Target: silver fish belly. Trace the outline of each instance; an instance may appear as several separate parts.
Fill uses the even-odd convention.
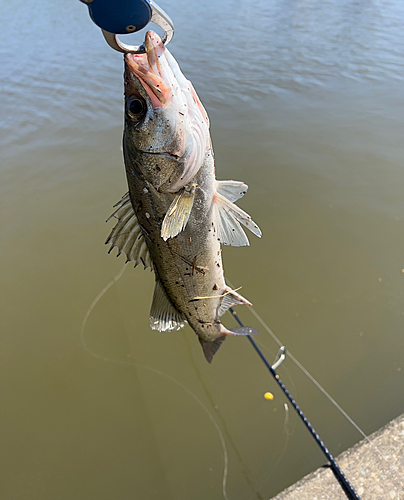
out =
[[[113,215],[118,221],[107,240],[109,244],[126,254],[128,260],[151,268],[155,271],[156,283],[150,316],[151,328],[162,331],[179,329],[188,323],[198,336],[206,358],[210,362],[226,336],[241,332],[224,328],[219,317],[231,306],[237,304],[252,305],[235,291],[226,286],[221,256],[221,244],[244,245],[249,243],[240,223],[252,230],[257,236],[261,236],[260,230],[247,214],[233,203],[246,193],[247,186],[239,181],[216,181],[213,154],[210,141],[208,117],[192,86],[183,76],[177,64],[154,32],[148,32],[145,41],[147,56],[125,56],[125,81],[126,113],[124,137],[124,154],[129,193],[123,197]],[[254,333],[250,329],[243,333]]]

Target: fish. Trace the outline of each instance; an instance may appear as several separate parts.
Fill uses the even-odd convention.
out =
[[[220,245],[244,246],[250,244],[241,224],[261,238],[261,231],[251,217],[234,203],[244,195],[249,187],[243,182],[230,180],[224,181],[216,180],[214,157],[209,129],[209,118],[191,83],[182,73],[178,64],[154,31],[148,31],[145,37],[145,54],[124,54],[125,119],[123,141],[124,162],[129,190],[116,205],[112,215],[117,221],[106,241],[111,246],[109,251],[116,247],[119,255],[123,253],[129,262],[149,268],[155,273],[155,286],[150,314],[150,325],[153,330],[164,331],[178,330],[188,324],[197,335],[205,356],[209,363],[227,336],[252,334],[258,332],[252,328],[228,329],[219,320],[230,307],[240,304],[253,305],[225,283]]]

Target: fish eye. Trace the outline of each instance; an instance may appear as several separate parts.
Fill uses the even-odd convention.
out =
[[[146,110],[146,105],[143,99],[140,98],[136,96],[130,96],[127,100],[127,111],[131,119],[135,121],[139,121],[144,115]]]

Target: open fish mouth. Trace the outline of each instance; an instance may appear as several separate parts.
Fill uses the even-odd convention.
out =
[[[125,61],[128,67],[133,74],[141,83],[151,100],[154,107],[160,107],[165,106],[171,103],[182,116],[186,117],[190,111],[194,115],[199,115],[206,123],[209,128],[209,120],[206,111],[200,101],[192,85],[184,76],[175,59],[165,47],[162,42],[161,38],[153,31],[147,31],[145,38],[145,44],[146,53],[142,54],[135,54],[129,53],[125,54]]]
[[[116,206],[113,216],[118,221],[107,240],[107,244],[118,247],[119,253],[125,253],[128,260],[155,270],[156,282],[150,314],[151,328],[160,331],[178,330],[188,323],[199,337],[206,358],[209,363],[226,336],[233,334],[239,335],[255,333],[252,329],[228,330],[220,321],[221,316],[233,305],[251,303],[225,284],[221,256],[221,245],[243,246],[250,244],[242,225],[258,236],[262,233],[250,216],[234,203],[246,193],[247,185],[239,181],[217,181],[207,115],[192,85],[182,73],[177,63],[156,33],[149,31],[145,38],[145,54],[125,54],[125,121],[123,148],[129,191]]]
[[[170,69],[166,54],[167,52],[159,36],[154,31],[147,31],[145,39],[145,45],[146,53],[142,54],[135,54],[127,53],[125,56],[125,61],[132,72],[142,84],[145,90],[148,94],[154,107],[159,107],[163,106],[169,102],[172,92],[171,86],[166,79]]]
[[[176,61],[163,44],[161,38],[154,31],[147,31],[144,46],[147,51],[143,54],[125,54],[126,71],[140,83],[150,99],[152,106],[161,118],[167,110],[167,127],[175,127],[177,140],[181,147],[177,147],[175,152],[185,160],[184,175],[170,187],[170,192],[177,192],[191,181],[203,163],[206,151],[210,147],[209,120],[206,112],[190,81],[186,79]]]

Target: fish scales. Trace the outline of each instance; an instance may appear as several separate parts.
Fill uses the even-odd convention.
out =
[[[177,237],[163,241],[160,235],[161,225],[174,196],[161,196],[154,187],[141,176],[128,175],[128,182],[132,204],[137,207],[136,215],[144,230],[151,257],[155,267],[156,275],[174,306],[183,313],[189,324],[203,340],[211,341],[217,339],[217,326],[213,324],[218,322],[217,311],[226,288],[223,271],[220,247],[213,218],[212,209],[214,172],[212,157],[210,154],[194,179],[198,186],[195,191],[195,198],[192,211],[186,227]],[[196,297],[212,297],[207,299],[196,299]]]
[[[188,323],[198,336],[206,358],[209,362],[227,335],[253,333],[253,329],[229,330],[221,323],[220,316],[231,306],[237,304],[251,304],[235,291],[226,286],[221,255],[221,244],[246,245],[248,240],[240,224],[247,227],[259,237],[261,232],[250,216],[233,203],[245,194],[248,186],[238,181],[216,181],[215,166],[209,131],[209,119],[191,84],[182,74],[177,63],[154,32],[147,32],[145,41],[146,55],[125,55],[125,96],[126,106],[123,148],[129,193],[123,197],[113,215],[118,221],[107,240],[108,244],[119,247],[117,251],[126,253],[128,261],[141,262],[145,268],[150,266],[155,271],[156,285],[151,310],[151,328],[163,331],[179,329]]]

